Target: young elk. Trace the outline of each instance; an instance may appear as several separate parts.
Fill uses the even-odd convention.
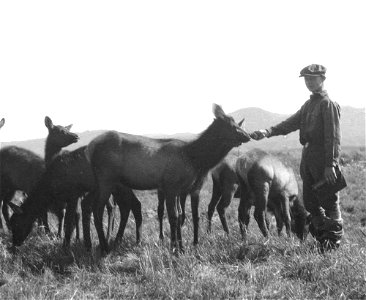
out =
[[[29,195],[41,178],[45,170],[45,161],[39,156],[29,150],[15,146],[8,146],[0,150],[0,160],[1,164],[0,173],[0,201],[3,201],[3,207],[2,211],[6,222],[9,228],[11,228],[9,221],[9,215],[7,207],[11,200],[16,190],[20,190]],[[65,127],[57,125],[53,125],[52,121],[49,117],[45,117],[45,124],[49,132],[46,141],[45,151],[46,163],[63,148],[77,141],[79,137],[75,134],[70,132],[71,125]],[[63,216],[61,207],[52,207],[51,209],[57,216],[61,225]],[[45,226],[45,230],[48,234],[50,231],[47,219],[47,211],[41,216],[41,222]],[[61,235],[62,228],[60,224],[58,234]],[[16,206],[12,205],[12,208],[16,210]]]
[[[162,139],[156,139],[111,131],[102,134],[93,140],[87,147],[97,182],[97,192],[93,204],[94,220],[100,243],[101,250],[105,253],[109,251],[102,227],[102,218],[103,208],[114,186],[120,182],[133,189],[144,190],[159,189],[165,194],[171,233],[171,245],[174,252],[179,248],[183,250],[181,231],[181,208],[178,196],[189,191],[206,176],[208,171],[218,163],[232,148],[249,141],[250,137],[230,116],[226,115],[220,106],[214,104],[214,112],[215,118],[213,122],[197,139],[188,142]],[[198,224],[197,220],[193,220]]]
[[[72,151],[64,151],[53,157],[48,164],[45,172],[37,185],[29,195],[28,200],[22,207],[22,210],[14,213],[10,221],[13,233],[13,245],[18,246],[22,244],[31,231],[33,222],[39,215],[44,213],[47,207],[54,206],[66,206],[64,247],[69,247],[72,233],[74,226],[79,224],[78,219],[77,208],[80,197],[84,198],[81,203],[83,216],[83,225],[84,241],[87,248],[91,247],[90,233],[89,229],[90,225],[86,225],[90,220],[88,199],[92,194],[96,183],[94,177],[90,164],[85,154],[86,146],[84,146]],[[120,207],[123,217],[128,217],[127,211],[133,210],[136,221],[136,231],[137,239],[139,242],[142,221],[141,210],[141,204],[131,190],[120,185],[116,185],[112,192],[114,199]],[[127,219],[120,222],[120,227],[117,238],[121,238]],[[121,207],[126,207],[126,212]]]
[[[267,210],[273,212],[275,216],[277,225],[278,233],[280,235],[284,222],[286,229],[287,235],[291,237],[291,228],[301,240],[305,239],[308,233],[309,221],[308,214],[298,196],[298,185],[293,170],[285,166],[279,159],[260,150],[255,149],[236,159],[236,172],[239,178],[241,193],[240,204],[238,210],[239,225],[244,240],[247,234],[247,229],[249,222],[251,205],[255,206],[254,216],[264,237],[268,237],[268,230],[269,222],[267,218]]]

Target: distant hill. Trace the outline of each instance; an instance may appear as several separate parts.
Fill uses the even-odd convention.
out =
[[[41,139],[35,139],[23,141],[5,142],[1,142],[1,147],[5,147],[11,145],[16,145],[16,146],[28,149],[44,157],[45,138]],[[93,139],[107,130],[95,130],[93,131],[89,131],[78,133],[80,139],[79,139],[78,143],[71,145],[63,149],[72,150],[80,147],[89,143]],[[175,138],[183,140],[188,140],[192,139],[197,136],[197,134],[187,133],[179,133],[171,135],[156,134],[146,135],[154,138]]]
[[[346,106],[341,110],[342,134],[342,146],[350,147],[361,146],[365,147],[365,108],[360,109]],[[245,129],[250,132],[258,129],[265,128],[275,125],[289,117],[289,115],[272,113],[259,108],[250,107],[238,110],[230,114],[238,121],[245,117]],[[298,131],[284,137],[282,136],[265,139],[261,141],[253,141],[241,146],[241,150],[251,149],[256,147],[268,150],[277,149],[275,150],[300,148],[299,135]],[[43,156],[44,152],[44,138],[24,141],[0,143],[2,148],[8,145],[15,145],[29,149]],[[80,138],[79,142],[66,148],[72,150],[88,143],[95,137],[104,132],[103,130],[80,132],[79,134]],[[149,135],[150,137],[169,138],[176,138],[186,140],[195,138],[198,134],[186,133],[178,133],[173,135]]]
[[[45,138],[41,138],[43,139],[37,139],[22,141],[7,142],[3,142],[1,143],[1,147],[5,147],[11,145],[15,145],[24,148],[28,149],[44,157]],[[94,131],[88,131],[80,133],[79,134],[79,139],[78,143],[70,145],[70,146],[65,148],[65,149],[72,150],[84,145],[88,144],[92,139],[104,132],[106,131],[102,130],[96,130]]]

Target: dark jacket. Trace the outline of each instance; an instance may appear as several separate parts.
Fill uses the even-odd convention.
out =
[[[286,120],[275,126],[268,129],[270,136],[285,135],[296,130],[300,129],[300,143],[304,146],[307,142],[311,145],[324,147],[325,161],[325,166],[334,166],[338,164],[340,153],[340,142],[341,138],[340,125],[340,107],[337,103],[330,100],[326,91],[322,91],[321,93],[316,93],[312,95],[297,112]]]

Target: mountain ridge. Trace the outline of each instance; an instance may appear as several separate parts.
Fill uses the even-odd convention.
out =
[[[341,107],[341,117],[342,147],[347,146],[365,147],[365,108],[355,108],[348,106]],[[256,130],[273,126],[291,116],[286,114],[273,113],[257,107],[247,107],[235,111],[229,114],[237,121],[245,118],[244,128],[249,132]],[[262,148],[266,150],[274,149],[279,150],[284,150],[300,148],[299,137],[298,130],[286,136],[273,137],[269,139],[264,139],[260,141],[253,141],[245,144],[240,147],[242,149]],[[42,156],[44,155],[44,146],[45,138],[22,141],[0,143],[2,148],[9,145],[14,145],[28,149]],[[93,138],[108,130],[93,130],[79,133],[80,138],[79,142],[66,148],[68,150],[72,150],[89,143]],[[183,132],[185,133],[165,134],[148,134],[145,136],[156,138],[174,138],[188,140],[195,138],[198,134]]]

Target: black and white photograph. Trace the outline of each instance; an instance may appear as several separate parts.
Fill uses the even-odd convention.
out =
[[[14,0],[0,3],[0,299],[366,299],[366,88],[365,2],[361,0],[257,1],[186,0],[86,1]]]

